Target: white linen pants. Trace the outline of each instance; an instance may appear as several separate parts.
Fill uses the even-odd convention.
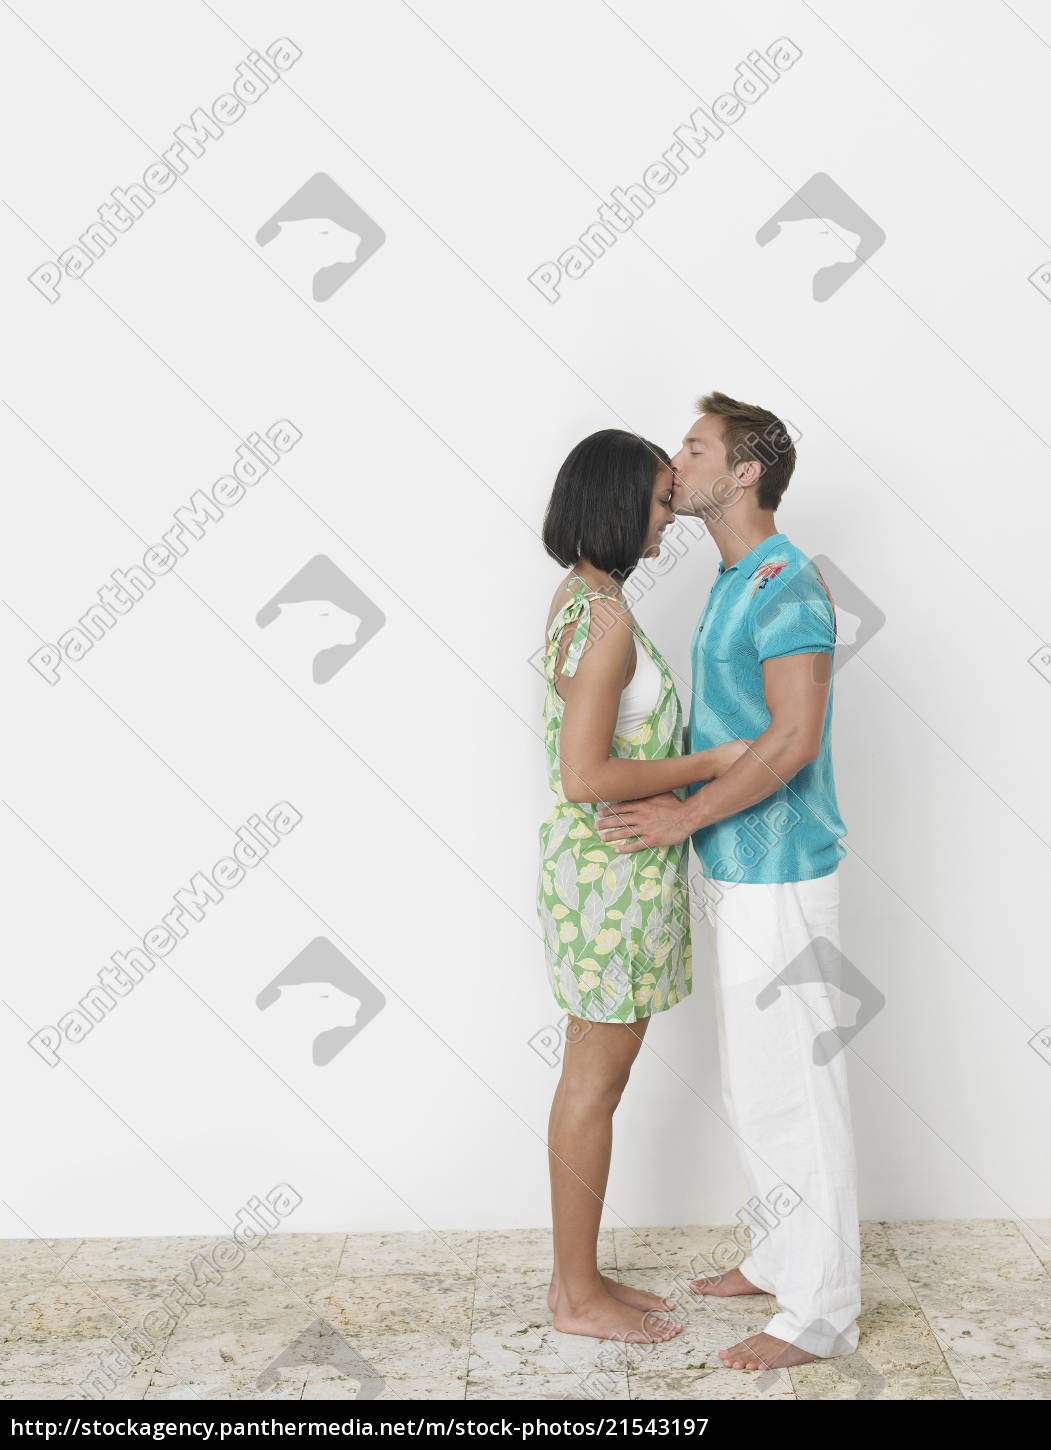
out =
[[[839,879],[835,872],[813,881],[770,884],[705,881],[706,913],[714,933],[717,1007],[723,1094],[730,1126],[737,1139],[753,1202],[758,1197],[765,1232],[752,1230],[753,1254],[740,1265],[746,1279],[777,1298],[779,1311],[765,1331],[821,1357],[851,1353],[857,1347],[861,1268],[856,1200],[856,1173],[846,1073],[846,1051],[828,1033],[838,1026],[824,965],[839,955]]]

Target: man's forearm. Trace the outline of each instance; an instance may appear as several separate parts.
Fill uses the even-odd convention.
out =
[[[683,805],[684,817],[689,821],[689,834],[758,804],[787,784],[814,755],[805,740],[792,731],[771,727],[756,739],[754,743],[724,775],[694,793]]]

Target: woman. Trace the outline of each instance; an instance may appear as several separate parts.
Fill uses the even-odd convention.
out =
[[[598,837],[594,815],[603,802],[644,798],[722,774],[744,751],[747,742],[731,742],[700,754],[683,755],[682,712],[671,675],[662,658],[633,619],[619,586],[640,560],[659,554],[662,532],[672,520],[672,471],[665,451],[626,432],[605,429],[575,446],[558,473],[542,531],[546,552],[572,571],[555,592],[547,628],[545,721],[550,783],[557,803],[540,830],[541,862],[538,904],[551,986],[559,1006],[569,1015],[562,1069],[551,1112],[549,1138],[555,1266],[548,1299],[558,1330],[601,1338],[667,1340],[682,1328],[662,1316],[674,1302],[624,1286],[598,1272],[597,1236],[610,1163],[613,1115],[652,1014],[669,1009],[691,992],[689,899],[686,872],[688,843],[622,855]]]

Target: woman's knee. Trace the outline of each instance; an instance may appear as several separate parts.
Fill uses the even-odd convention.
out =
[[[613,1112],[619,1103],[629,1080],[630,1067],[612,1067],[596,1069],[592,1064],[587,1070],[564,1072],[560,1089],[564,1103],[573,1107],[582,1107]]]

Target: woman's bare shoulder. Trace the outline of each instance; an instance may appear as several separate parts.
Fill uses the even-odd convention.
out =
[[[552,597],[549,615],[549,621],[572,599],[577,588],[582,581],[585,585],[590,604],[594,607],[597,601],[603,604],[608,602],[618,607],[622,613],[630,613],[628,606],[620,592],[613,584],[589,580],[571,571],[557,586]]]
[[[561,610],[574,599],[581,581],[587,586],[587,594],[591,624],[591,635],[598,637],[621,633],[615,627],[619,625],[634,633],[634,624],[628,604],[613,584],[589,580],[571,572],[557,587],[552,598],[547,624],[548,633]]]
[[[572,601],[574,593],[573,585],[577,585],[580,577],[572,571],[563,578],[556,587],[552,597],[549,609],[547,623],[549,628],[561,610]]]

